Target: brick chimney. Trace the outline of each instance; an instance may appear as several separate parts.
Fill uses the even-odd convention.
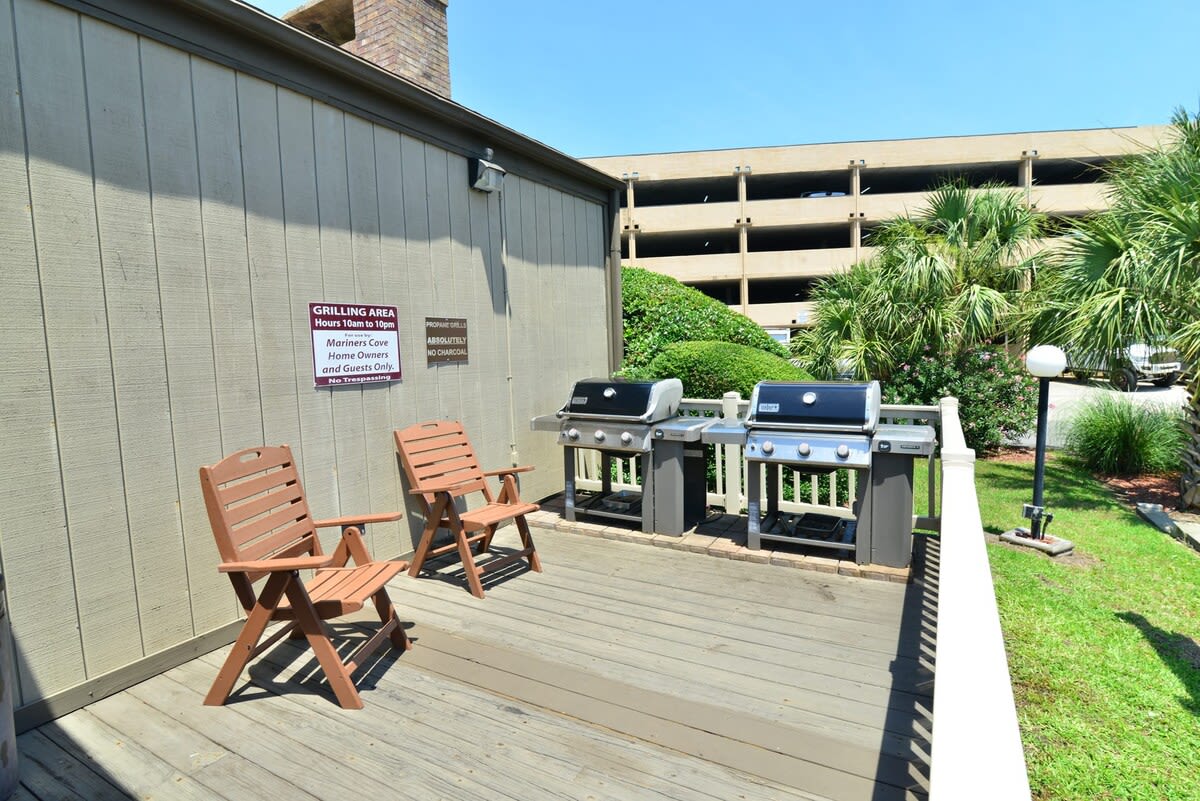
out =
[[[448,0],[314,0],[284,15],[284,21],[347,50],[444,97],[450,97],[447,14]]]

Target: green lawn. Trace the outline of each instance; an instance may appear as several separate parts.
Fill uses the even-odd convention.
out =
[[[1141,520],[1086,472],[1053,458],[1047,469],[1045,501],[1055,518],[1049,532],[1076,542],[1074,558],[1053,560],[1033,551],[993,543],[989,549],[1034,799],[1148,799],[1176,801],[1200,798],[1200,556]],[[977,462],[976,480],[985,529],[996,534],[1021,522],[1021,505],[1031,499],[1032,463]]]

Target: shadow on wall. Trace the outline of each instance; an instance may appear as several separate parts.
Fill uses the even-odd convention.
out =
[[[92,716],[80,716],[67,720],[52,721],[17,736],[12,706],[17,689],[11,668],[24,662],[19,646],[11,636],[5,606],[0,624],[0,658],[4,667],[0,715],[0,801],[6,801],[15,794],[25,798],[48,798],[133,799],[135,795],[123,789],[121,781],[98,761],[105,746],[117,753],[125,750],[121,742],[123,737]],[[26,692],[38,698],[42,695],[37,689],[26,686]],[[0,594],[4,588],[0,577]]]
[[[34,709],[62,712],[67,699],[88,702],[86,682],[117,683],[113,671],[182,656],[187,644],[221,631],[241,616],[220,574],[195,470],[239,449],[267,442],[293,446],[311,507],[322,517],[410,508],[406,532],[402,526],[372,526],[369,548],[381,558],[411,551],[421,529],[402,492],[389,431],[427,418],[463,421],[488,464],[507,464],[518,444],[525,460],[561,464],[555,443],[516,424],[559,404],[571,370],[608,366],[605,337],[567,336],[576,330],[606,332],[606,181],[557,168],[562,157],[512,149],[497,156],[509,172],[501,198],[471,190],[465,153],[488,129],[439,138],[446,123],[417,109],[401,128],[348,111],[298,91],[89,17],[51,0],[0,0],[0,94],[13,101],[0,104],[0,216],[9,363],[0,386],[0,495],[6,502],[3,563],[11,618],[23,648],[17,663],[22,719]],[[308,302],[367,302],[398,306],[403,381],[314,390]],[[426,316],[470,318],[470,361],[450,366],[424,363]],[[530,482],[548,493],[554,477],[549,469]],[[162,14],[188,13],[185,4],[162,3]]]

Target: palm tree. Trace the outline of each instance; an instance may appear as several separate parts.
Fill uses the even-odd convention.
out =
[[[1175,346],[1193,369],[1200,365],[1200,118],[1180,109],[1173,115],[1170,140],[1158,149],[1126,159],[1109,169],[1110,208],[1080,222],[1054,257],[1035,288],[1033,308],[1041,308],[1024,319],[1031,339],[1062,344],[1070,352],[1102,359],[1137,341],[1160,342]],[[1187,467],[1183,481],[1185,504],[1200,505],[1200,457],[1196,438],[1185,460]],[[1193,372],[1191,421],[1195,434],[1200,438],[1200,410],[1196,403],[1198,385]]]
[[[821,281],[814,290],[813,326],[795,339],[794,352],[808,370],[823,376],[853,371],[858,377],[888,378],[896,366],[930,350],[947,357],[955,356],[1005,334],[1015,311],[1017,294],[1028,285],[1035,268],[1032,244],[1042,229],[1044,217],[1026,206],[1022,195],[1008,187],[990,186],[974,191],[961,182],[950,182],[932,191],[928,207],[913,215],[883,222],[870,239],[877,251],[871,261]]]

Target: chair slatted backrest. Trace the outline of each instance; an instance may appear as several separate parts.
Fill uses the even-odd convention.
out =
[[[209,518],[220,556],[224,562],[249,562],[272,558],[322,553],[320,545],[290,448],[284,445],[250,448],[234,453],[213,465],[200,468],[200,477]],[[251,585],[266,573],[230,573],[238,594],[248,609],[253,605],[254,597]]]
[[[480,464],[461,424],[453,421],[434,421],[414,425],[395,432],[396,445],[412,489],[422,491],[428,486],[451,483],[457,484],[452,492],[455,497],[481,491],[489,504],[493,498]],[[433,493],[427,492],[421,496],[427,515],[435,499]]]

